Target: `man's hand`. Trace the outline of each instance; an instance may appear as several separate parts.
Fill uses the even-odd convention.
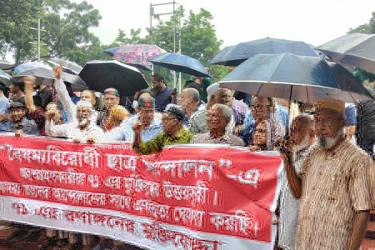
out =
[[[33,86],[35,83],[35,79],[37,79],[33,76],[29,75],[30,76],[25,76],[23,79],[25,86],[25,87],[28,86]]]
[[[50,110],[46,112],[45,115],[48,121],[52,120],[55,116],[56,115],[55,111],[51,110]]]
[[[53,67],[53,69],[54,75],[56,79],[60,79],[62,74],[62,65],[61,63],[58,67],[57,65]]]
[[[15,132],[15,136],[18,137],[19,137],[23,134],[25,133],[21,130],[16,130]]]
[[[138,122],[134,124],[132,128],[135,134],[140,134],[141,132],[142,123],[138,121]]]
[[[78,138],[74,138],[73,141],[75,143],[81,143],[81,140]]]
[[[249,146],[249,150],[252,152],[261,150],[262,149],[258,146],[252,145],[253,146]]]
[[[4,122],[2,121],[6,122],[10,122],[11,120],[10,116],[4,113],[5,114],[0,114],[0,122]]]
[[[96,142],[96,138],[93,136],[88,136],[87,139],[87,143],[94,144]]]

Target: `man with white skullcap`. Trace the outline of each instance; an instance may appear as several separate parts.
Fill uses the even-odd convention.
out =
[[[86,101],[80,101],[77,103],[76,116],[76,121],[66,124],[59,125],[55,125],[53,119],[54,114],[52,113],[47,117],[47,121],[45,127],[46,134],[49,136],[58,137],[63,137],[72,139],[76,142],[87,142],[91,143],[95,142],[99,140],[103,134],[102,129],[96,125],[95,117],[93,116],[94,112],[93,106],[90,102]]]

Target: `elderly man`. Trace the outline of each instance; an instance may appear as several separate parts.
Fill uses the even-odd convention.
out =
[[[59,137],[63,137],[73,139],[74,142],[87,142],[92,143],[100,140],[103,134],[103,130],[95,124],[95,120],[93,120],[94,109],[91,103],[87,101],[79,101],[77,104],[77,108],[76,112],[77,116],[76,118],[76,122],[72,122],[67,124],[57,125],[55,124],[54,120],[55,112],[49,112],[47,118],[45,127],[45,131],[48,136]]]
[[[106,88],[108,89],[104,90],[104,96],[103,100],[105,108],[105,110],[100,112],[98,115],[97,121],[97,125],[103,129],[104,130],[107,123],[107,120],[111,111],[111,108],[116,105],[119,105],[120,101],[120,95],[118,91],[114,88]]]
[[[303,160],[301,164],[300,176],[296,173],[291,156],[287,149],[286,174],[292,192],[295,197],[300,199],[300,211],[296,249],[358,249],[362,240],[365,231],[371,205],[369,185],[366,170],[372,163],[369,157],[355,145],[345,139],[343,129],[345,125],[345,106],[343,102],[334,99],[327,98],[318,100],[315,115],[315,126],[319,143]]]
[[[217,103],[219,104],[222,99],[222,92],[220,91],[211,92],[209,91],[211,95],[209,97],[209,101],[207,104],[205,109],[198,110],[198,112],[196,112],[190,117],[189,124],[189,131],[195,134],[201,134],[206,133],[208,132],[207,121],[207,113],[211,106]],[[226,128],[226,132],[230,133],[234,132],[235,127],[235,123],[234,119],[233,114],[232,114],[229,125]]]
[[[182,107],[178,105],[173,104],[169,104],[166,108],[164,112],[162,120],[163,128],[163,132],[159,133],[155,138],[147,142],[143,142],[141,135],[141,129],[142,125],[140,122],[136,123],[133,127],[134,133],[135,135],[133,143],[133,150],[138,153],[143,155],[146,154],[151,154],[155,152],[161,151],[165,146],[169,145],[189,143],[193,136],[193,134],[183,128],[184,111]]]
[[[215,104],[208,110],[207,117],[207,124],[209,132],[207,133],[195,135],[190,143],[203,143],[224,144],[228,144],[232,146],[243,146],[245,145],[242,139],[230,133],[226,132],[225,128],[227,127],[230,121],[232,114],[231,108],[226,105],[220,104]]]
[[[132,141],[134,138],[134,133],[132,128],[134,124],[139,123],[141,124],[141,134],[142,140],[146,142],[151,140],[155,138],[162,130],[162,124],[161,119],[156,116],[155,107],[155,99],[151,95],[149,91],[143,90],[139,92],[136,98],[136,109],[137,115],[130,118],[123,124],[121,124],[120,128],[116,134],[112,136],[115,141]]]
[[[206,106],[202,104],[200,104],[200,96],[198,90],[197,90],[193,88],[185,88],[180,94],[178,97],[178,105],[184,106],[186,114],[185,112],[184,126],[188,126],[190,117],[199,110],[204,108]]]
[[[279,236],[278,245],[283,249],[295,249],[295,240],[297,232],[299,208],[299,200],[293,197],[288,184],[285,171],[284,171],[281,178],[280,207],[280,213]],[[290,145],[288,145],[291,149],[295,170],[298,175],[300,174],[300,166],[301,162],[307,153],[311,151],[313,144],[315,140],[314,125],[313,119],[309,116],[305,115],[299,115],[293,120],[290,132]]]

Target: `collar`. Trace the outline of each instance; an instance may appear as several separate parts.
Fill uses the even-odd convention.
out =
[[[176,140],[181,139],[179,138],[183,137],[186,132],[185,128],[183,126],[182,129],[179,131],[173,136],[169,136],[171,139]]]
[[[344,148],[345,148],[347,144],[349,141],[343,137],[344,138],[339,139],[339,140],[334,147],[328,150],[321,147],[327,159],[328,158],[333,157],[340,151]]]

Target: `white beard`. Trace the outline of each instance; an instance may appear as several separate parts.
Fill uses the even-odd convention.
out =
[[[341,135],[342,134],[338,134],[336,137],[332,138],[319,138],[319,142],[320,146],[324,148],[325,149],[329,149],[333,147],[337,142],[339,139]]]
[[[81,120],[78,125],[80,128],[86,126],[90,121],[90,120],[86,118],[86,119]]]
[[[304,139],[299,143],[301,144],[295,145],[293,146],[293,150],[294,152],[298,152],[308,147],[309,145],[310,147],[310,135],[305,135]]]

